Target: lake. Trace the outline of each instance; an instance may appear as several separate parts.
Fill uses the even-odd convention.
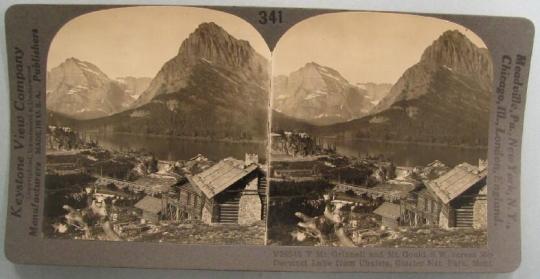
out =
[[[336,144],[336,149],[338,153],[347,156],[361,157],[367,155],[377,156],[381,155],[393,161],[396,165],[412,167],[417,166],[424,166],[435,160],[438,160],[451,167],[463,162],[477,165],[480,158],[485,160],[487,157],[487,148],[469,148],[446,146],[425,145],[408,143],[396,143],[378,142],[359,140],[351,140],[349,141],[331,141]]]
[[[264,162],[266,156],[265,149],[266,147],[264,143],[236,143],[216,141],[208,141],[185,139],[170,137],[162,137],[127,134],[103,133],[93,133],[86,136],[98,140],[99,145],[107,149],[119,151],[136,150],[144,150],[153,153],[158,159],[165,160],[186,160],[192,158],[198,154],[202,154],[211,160],[218,161],[227,157],[232,157],[243,160],[245,157],[245,153],[258,153],[260,162]]]
[[[201,154],[215,161],[231,156],[238,159],[243,159],[246,153],[258,153],[262,163],[266,157],[266,147],[264,143],[240,143],[216,141],[208,141],[185,139],[169,137],[160,137],[126,134],[102,133],[91,133],[90,137],[98,139],[100,145],[107,149],[120,151],[135,150],[144,150],[154,153],[159,159],[168,160],[185,160]],[[426,145],[407,143],[395,143],[377,142],[360,140],[338,141],[331,139],[325,139],[326,142],[336,143],[337,153],[347,156],[361,157],[367,155],[377,156],[381,155],[391,160],[398,166],[421,166],[426,165],[433,161],[438,160],[451,167],[463,162],[467,162],[476,165],[479,158],[486,159],[487,155],[487,148],[465,148],[459,147]]]

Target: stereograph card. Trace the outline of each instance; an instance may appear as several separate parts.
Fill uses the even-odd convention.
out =
[[[5,13],[10,89],[11,132],[10,177],[5,253],[14,263],[95,266],[235,270],[347,272],[509,272],[520,264],[520,163],[522,127],[534,27],[528,19],[484,16],[251,7],[115,6],[79,5],[15,5]]]

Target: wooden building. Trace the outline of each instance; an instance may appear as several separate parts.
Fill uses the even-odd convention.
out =
[[[135,184],[139,191],[143,191],[146,195],[155,196],[160,194],[170,192],[171,188],[179,183],[180,179],[179,175],[172,173],[153,173],[146,176],[143,176],[131,183]]]
[[[149,196],[146,196],[134,205],[136,208],[142,211],[142,219],[151,223],[158,224],[162,218],[162,214],[164,206],[163,200]]]
[[[177,219],[199,219],[206,223],[227,223],[250,224],[264,219],[266,208],[266,176],[254,160],[252,155],[246,155],[246,161],[237,160],[233,158],[228,158],[221,161],[200,173],[193,176],[187,176],[188,181],[179,187],[175,198],[169,198],[168,204],[172,207],[167,210],[173,213]]]
[[[415,196],[411,196],[401,202],[402,210],[402,223],[406,225],[437,225],[444,228],[456,227],[475,228],[479,229],[487,227],[487,202],[486,198],[487,190],[487,166],[481,162],[478,167],[467,163],[460,164],[454,168],[435,179],[423,182],[427,186],[419,191],[415,192]]]
[[[481,166],[477,167],[467,163],[463,163],[434,180],[426,182],[427,189],[435,196],[440,208],[439,219],[439,226],[444,227],[469,227],[482,228],[486,226],[487,218],[486,202],[487,186],[487,166]],[[486,215],[483,217],[482,211]]]
[[[396,228],[400,225],[401,209],[400,205],[388,202],[384,202],[382,205],[377,208],[374,212],[374,214],[381,216],[381,224],[388,227],[392,228]]]

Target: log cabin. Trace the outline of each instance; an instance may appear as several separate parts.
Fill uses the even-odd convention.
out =
[[[373,213],[381,217],[381,224],[384,226],[391,228],[395,228],[399,226],[400,224],[401,212],[401,208],[399,204],[392,203],[388,202],[385,202],[377,208]]]
[[[404,225],[437,225],[443,228],[459,227],[466,228],[484,229],[487,225],[487,164],[482,160],[477,167],[467,163],[462,163],[437,178],[432,180],[424,181],[426,187],[421,189],[415,193],[415,197],[411,197],[401,202],[402,212],[402,221]]]
[[[242,161],[232,158],[227,158],[196,175],[186,176],[187,181],[179,187],[176,199],[168,199],[170,203],[176,211],[175,215],[177,219],[184,219],[201,220],[206,224],[223,223],[249,225],[265,218],[266,204],[266,174],[259,166],[253,154],[246,154],[246,160]]]
[[[162,218],[163,208],[164,206],[163,201],[164,200],[149,196],[145,196],[145,197],[135,204],[135,208],[139,209],[142,213],[140,218],[146,222],[149,222],[157,225]]]

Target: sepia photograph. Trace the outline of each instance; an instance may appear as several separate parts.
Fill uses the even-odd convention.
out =
[[[261,35],[249,23],[231,14],[202,8],[184,7],[130,7],[107,9],[85,14],[69,21],[58,31],[51,44],[47,62],[46,101],[48,117],[44,222],[42,230],[45,237],[65,239],[165,242],[187,244],[262,245],[265,241],[268,114],[270,90],[270,52]]]
[[[478,36],[463,26],[444,20],[414,15],[366,12],[341,12],[314,16],[295,25],[282,36],[272,54],[271,143],[269,182],[268,245],[311,246],[439,248],[443,247],[464,248],[487,247],[487,157],[490,97],[492,89],[493,67],[489,50]]]
[[[47,163],[43,236],[62,239],[146,241],[197,244],[375,247],[485,247],[487,243],[487,197],[489,104],[493,77],[492,58],[483,40],[466,28],[448,21],[423,16],[372,12],[350,12],[330,13],[311,17],[293,26],[280,39],[272,53],[255,27],[234,15],[202,8],[174,7],[133,7],[102,10],[82,15],[66,23],[55,36],[48,54],[46,93],[47,115]]]

